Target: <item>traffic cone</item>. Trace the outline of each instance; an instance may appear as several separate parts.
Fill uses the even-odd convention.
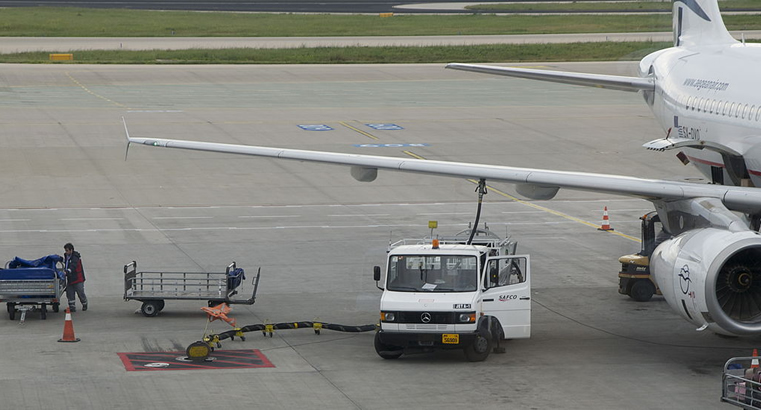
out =
[[[78,342],[81,340],[75,337],[71,315],[70,308],[67,307],[65,311],[66,315],[65,316],[65,324],[62,338],[57,341],[59,342]]]
[[[759,368],[759,364],[758,353],[756,348],[754,348],[753,351],[752,355],[752,359],[750,368]]]
[[[607,231],[613,231],[614,229],[610,226],[608,212],[607,206],[605,206],[604,209],[602,224],[600,228],[598,228],[598,230]]]

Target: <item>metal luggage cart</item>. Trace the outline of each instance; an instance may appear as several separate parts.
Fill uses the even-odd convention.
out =
[[[725,363],[722,376],[722,392],[721,401],[748,410],[761,410],[761,382],[758,381],[761,370],[757,367],[758,363],[759,357],[736,357],[730,359]]]
[[[215,306],[221,303],[254,305],[259,282],[261,268],[258,269],[256,277],[252,279],[253,291],[250,299],[233,299],[243,281],[244,270],[238,268],[234,262],[227,266],[224,272],[152,272],[148,271],[138,272],[136,260],[124,266],[124,301],[137,300],[142,302],[141,311],[145,317],[154,317],[164,308],[166,300],[206,300],[209,306]]]
[[[24,323],[27,312],[39,310],[41,319],[46,320],[47,306],[52,306],[53,312],[59,312],[61,294],[65,289],[65,280],[55,270],[47,268],[18,268],[14,269],[0,269],[0,303],[5,302],[10,320],[15,320],[17,312],[21,312],[20,323]]]

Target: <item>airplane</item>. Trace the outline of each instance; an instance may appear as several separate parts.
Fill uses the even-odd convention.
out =
[[[537,200],[551,200],[561,188],[637,197],[652,202],[670,238],[660,244],[650,258],[651,271],[666,301],[675,312],[699,329],[732,336],[761,335],[761,236],[758,232],[761,218],[761,170],[761,102],[757,72],[761,58],[761,46],[735,40],[727,30],[721,17],[717,0],[674,0],[673,9],[674,46],[647,55],[639,64],[639,76],[631,77],[451,63],[447,68],[641,93],[666,133],[665,137],[646,143],[644,147],[662,151],[675,149],[683,162],[691,162],[711,180],[711,184],[639,178],[628,176],[522,168],[494,165],[425,160],[179,140],[131,137],[124,121],[128,143],[160,147],[238,154],[349,166],[351,174],[357,181],[370,182],[376,179],[379,169],[481,180],[513,183],[521,196]]]

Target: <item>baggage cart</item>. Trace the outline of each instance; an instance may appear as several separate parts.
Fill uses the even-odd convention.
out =
[[[6,264],[4,269],[0,269],[0,303],[6,303],[10,320],[15,320],[17,312],[21,312],[20,323],[24,323],[27,311],[34,311],[39,310],[41,319],[46,319],[47,307],[51,305],[53,312],[59,312],[60,298],[66,287],[65,275],[61,263],[61,258],[56,255],[51,255],[47,257],[32,261],[16,258]]]
[[[256,277],[252,279],[253,291],[249,299],[233,299],[245,278],[243,269],[237,267],[234,261],[222,272],[160,272],[144,271],[138,272],[136,260],[124,266],[124,301],[137,300],[142,302],[141,313],[147,317],[154,317],[164,308],[166,300],[206,300],[209,306],[215,306],[221,303],[251,305],[255,303],[261,269],[259,268]]]

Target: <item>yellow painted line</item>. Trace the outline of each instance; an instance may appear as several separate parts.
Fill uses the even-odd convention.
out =
[[[526,201],[499,190],[487,184],[488,189],[492,190],[502,196],[529,207],[566,219],[591,227],[596,229],[600,227],[600,226],[569,215],[531,202]],[[629,235],[614,231],[604,231],[635,242],[641,243],[641,239]],[[425,158],[410,151],[403,151],[405,154],[417,159],[425,160]],[[479,181],[472,179],[466,179],[472,183],[478,185]]]
[[[338,123],[348,128],[365,136],[374,140],[379,140],[379,138],[369,133],[352,126],[344,122],[340,122]]]
[[[129,108],[124,105],[120,103],[116,102],[98,94],[92,91],[82,84],[77,80],[71,76],[69,72],[66,72],[66,74],[70,80],[76,84],[88,93],[98,98],[106,101],[120,107]]]
[[[425,158],[414,153],[410,151],[406,151],[406,150],[402,152],[406,154],[408,154],[407,155],[417,159],[425,160]]]

